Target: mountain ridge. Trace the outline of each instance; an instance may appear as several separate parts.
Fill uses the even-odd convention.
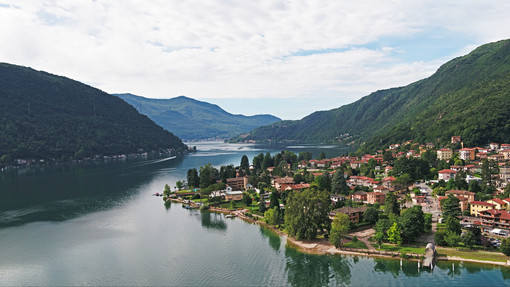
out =
[[[138,113],[134,108],[123,101],[98,89],[71,79],[26,67],[0,62],[0,139],[0,156],[8,156],[8,158],[65,159],[74,159],[99,155],[110,155],[156,151],[167,151],[182,152],[188,149],[176,136],[158,126],[147,117]]]
[[[213,138],[229,138],[235,135],[249,131],[262,125],[282,120],[278,118],[268,114],[248,116],[237,114],[232,114],[224,110],[218,105],[198,100],[183,96],[167,99],[153,99],[127,93],[125,94],[112,94],[122,99],[134,107],[141,113],[146,115],[158,124],[167,130],[186,140],[201,140]]]
[[[283,121],[255,129],[245,136],[235,138],[230,141],[248,141],[337,142],[361,146],[364,150],[371,151],[384,145],[405,140],[432,141],[447,142],[452,135],[460,135],[466,143],[473,146],[491,141],[510,142],[510,40],[504,40],[480,46],[467,55],[455,58],[440,66],[433,75],[405,86],[376,91],[350,104],[326,111],[315,112],[297,121]]]

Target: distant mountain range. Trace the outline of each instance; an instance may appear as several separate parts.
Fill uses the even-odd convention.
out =
[[[179,138],[157,125],[147,117],[138,113],[134,108],[122,100],[85,84],[63,77],[25,67],[0,62],[0,161],[19,158],[50,159],[66,159],[89,157],[96,155],[110,155],[167,150],[171,149],[176,152],[188,149]]]
[[[141,113],[147,116],[155,122],[167,130],[186,140],[199,140],[215,138],[229,138],[252,130],[258,127],[282,120],[272,115],[262,115],[248,116],[231,114],[216,105],[182,96],[169,99],[152,99],[130,94],[114,94],[134,107]]]
[[[460,135],[466,145],[473,146],[485,144],[489,142],[510,142],[510,39],[481,46],[465,56],[456,58],[441,66],[432,76],[403,87],[377,91],[353,103],[332,110],[313,113],[298,121],[283,121],[258,128],[246,135],[235,137],[232,141],[244,141],[248,140],[263,141],[332,142],[349,143],[359,145],[367,152],[389,144],[409,140],[416,140],[420,142],[439,142],[446,143],[454,135]]]

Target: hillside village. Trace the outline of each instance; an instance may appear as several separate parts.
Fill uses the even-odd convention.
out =
[[[460,137],[452,137],[451,144],[440,146],[431,143],[421,144],[410,141],[391,145],[387,149],[359,156],[348,155],[327,159],[324,154],[313,160],[310,153],[295,153],[284,151],[274,156],[261,154],[255,157],[250,165],[245,155],[239,167],[229,166],[216,169],[209,165],[188,171],[187,182],[178,182],[179,191],[165,194],[170,198],[187,198],[207,208],[230,210],[237,214],[265,220],[271,226],[290,229],[286,221],[292,218],[287,205],[289,200],[312,190],[327,195],[326,210],[329,222],[316,226],[317,236],[331,236],[331,224],[340,213],[349,218],[349,230],[372,227],[376,233],[381,233],[379,243],[412,243],[419,237],[428,234],[435,237],[436,244],[447,246],[457,246],[462,243],[467,230],[475,236],[473,244],[499,247],[501,238],[508,236],[510,228],[510,144],[491,144],[485,147],[464,147]],[[398,218],[412,212],[420,219],[406,227]],[[388,231],[394,224],[404,238],[392,241]],[[417,221],[421,226],[413,234],[406,237],[406,228],[411,228]],[[452,226],[460,226],[454,235],[450,233]],[[447,215],[454,215],[455,220],[447,223]]]

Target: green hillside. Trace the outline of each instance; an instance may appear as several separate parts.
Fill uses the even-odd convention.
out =
[[[160,127],[120,99],[94,88],[70,79],[24,67],[0,63],[0,157],[7,155],[11,158],[60,159],[81,158],[97,155],[109,155],[168,149],[183,151],[187,148],[179,138]]]
[[[233,141],[252,140],[263,141],[338,142],[360,144],[365,150],[372,150],[388,144],[410,139],[422,142],[439,140],[446,143],[452,135],[461,135],[466,145],[477,145],[486,144],[491,141],[500,142],[510,142],[510,39],[481,46],[466,56],[456,58],[443,65],[430,77],[403,87],[377,91],[353,103],[336,109],[314,113],[298,121],[285,121],[258,128],[251,132],[249,136],[239,137]]]
[[[229,138],[242,133],[248,132],[258,127],[280,121],[279,118],[269,115],[257,115],[253,116],[235,115],[228,113],[216,105],[196,100],[182,96],[169,99],[151,99],[129,94],[115,94],[133,106],[141,113],[146,115],[159,125],[175,134],[181,138],[188,140],[196,140],[214,138]]]

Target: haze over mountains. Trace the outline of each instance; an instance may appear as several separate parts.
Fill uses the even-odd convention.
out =
[[[441,66],[432,76],[403,87],[377,91],[351,104],[327,111],[315,112],[298,121],[284,121],[258,128],[247,135],[242,135],[230,141],[240,141],[315,142],[337,142],[362,145],[364,150],[373,150],[392,143],[408,140],[416,140],[420,142],[448,141],[452,135],[460,135],[466,144],[473,146],[486,144],[490,141],[499,142],[510,142],[510,39],[481,46],[465,56],[456,58]]]
[[[70,79],[25,67],[0,62],[0,157],[14,159],[19,158],[50,159],[54,158],[67,160],[75,158],[92,157],[96,155],[114,155],[130,153],[170,150],[181,152],[188,149],[179,138],[157,125],[147,117],[138,113],[134,108],[120,99],[97,89]]]
[[[252,116],[236,115],[227,112],[216,105],[182,96],[169,99],[152,99],[130,94],[114,94],[133,106],[141,113],[146,115],[159,125],[175,134],[185,140],[223,139],[232,137],[242,133],[248,132],[258,127],[282,120],[272,115],[256,115]]]

